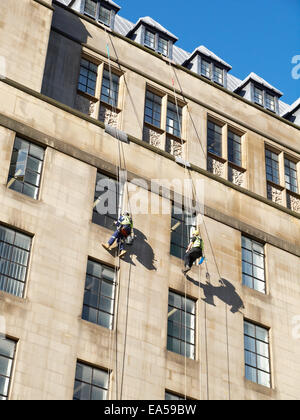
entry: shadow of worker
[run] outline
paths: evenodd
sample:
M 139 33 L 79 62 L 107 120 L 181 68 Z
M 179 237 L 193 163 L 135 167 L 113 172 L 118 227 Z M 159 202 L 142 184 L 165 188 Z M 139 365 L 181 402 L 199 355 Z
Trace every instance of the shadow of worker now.
M 234 314 L 244 307 L 243 301 L 237 293 L 235 288 L 232 283 L 227 280 L 223 278 L 219 280 L 220 286 L 214 286 L 208 282 L 204 283 L 200 283 L 196 281 L 189 277 L 187 279 L 196 285 L 202 288 L 204 293 L 205 299 L 201 299 L 205 302 L 216 307 L 214 299 L 216 297 L 218 298 L 226 304 L 231 307 L 230 311 Z
M 137 261 L 141 264 L 148 270 L 157 270 L 154 264 L 155 260 L 155 255 L 153 249 L 147 241 L 147 237 L 138 229 L 134 229 L 135 237 L 134 241 L 132 245 L 124 245 L 127 252 L 122 259 L 124 261 L 135 266 L 136 266 L 132 259 L 133 256 L 135 256 Z

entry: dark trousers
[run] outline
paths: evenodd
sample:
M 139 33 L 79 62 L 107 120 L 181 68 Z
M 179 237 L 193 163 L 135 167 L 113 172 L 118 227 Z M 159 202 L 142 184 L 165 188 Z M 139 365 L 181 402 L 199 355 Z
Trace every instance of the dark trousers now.
M 202 248 L 200 247 L 195 247 L 193 248 L 185 254 L 184 259 L 185 266 L 191 268 L 193 264 L 198 258 L 202 257 Z
M 120 229 L 116 230 L 109 240 L 108 242 L 109 246 L 112 246 L 116 239 L 119 246 L 120 251 L 124 250 L 124 244 L 125 240 L 129 235 L 131 231 L 131 227 L 129 227 L 125 226 Z

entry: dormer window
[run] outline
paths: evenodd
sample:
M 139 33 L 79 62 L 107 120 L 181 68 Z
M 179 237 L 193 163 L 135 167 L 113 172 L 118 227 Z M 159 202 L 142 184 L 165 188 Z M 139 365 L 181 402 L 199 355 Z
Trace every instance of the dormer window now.
M 139 19 L 132 29 L 128 32 L 127 37 L 144 46 L 156 52 L 157 53 L 169 58 L 172 59 L 173 48 L 173 44 L 177 41 L 177 37 L 167 30 L 156 21 L 149 17 L 144 17 Z
M 186 67 L 200 75 L 222 86 L 227 87 L 227 74 L 231 67 L 230 65 L 203 46 L 200 46 L 194 50 L 194 51 L 190 56 L 182 65 Z
M 92 18 L 113 29 L 115 16 L 120 9 L 120 8 L 117 4 L 110 0 L 82 0 L 82 8 L 83 8 L 82 12 L 86 15 Z
M 275 112 L 275 98 L 274 96 L 269 94 L 270 93 L 266 93 L 266 108 L 274 112 Z
M 259 105 L 263 106 L 263 90 L 260 89 L 256 87 L 254 87 L 254 102 Z

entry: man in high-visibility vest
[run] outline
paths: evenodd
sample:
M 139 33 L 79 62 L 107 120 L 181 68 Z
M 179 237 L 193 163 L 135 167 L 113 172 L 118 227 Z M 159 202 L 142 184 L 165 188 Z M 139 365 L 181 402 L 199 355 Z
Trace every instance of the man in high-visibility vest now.
M 122 257 L 126 254 L 126 250 L 124 248 L 126 240 L 129 235 L 131 235 L 132 239 L 134 238 L 133 225 L 132 219 L 129 212 L 124 212 L 114 224 L 117 226 L 117 229 L 111 237 L 108 242 L 108 245 L 102 243 L 102 245 L 106 250 L 110 250 L 116 239 L 119 246 L 120 254 L 119 256 Z
M 199 230 L 195 230 L 193 234 L 192 238 L 186 252 L 184 259 L 185 268 L 181 271 L 185 274 L 191 269 L 194 262 L 199 258 L 203 256 L 204 244 L 202 238 L 201 239 Z

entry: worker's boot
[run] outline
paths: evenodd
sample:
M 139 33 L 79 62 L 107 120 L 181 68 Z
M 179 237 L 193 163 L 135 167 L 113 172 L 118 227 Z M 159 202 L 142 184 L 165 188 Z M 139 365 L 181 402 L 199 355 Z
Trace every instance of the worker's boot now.
M 102 243 L 103 248 L 104 248 L 108 251 L 112 250 L 111 249 L 109 245 L 105 243 Z
M 184 274 L 186 274 L 192 269 L 189 267 L 184 267 L 186 268 L 182 270 L 183 275 Z
M 120 259 L 121 257 L 122 259 L 123 255 L 124 257 L 127 251 L 126 250 L 122 250 L 119 255 Z

